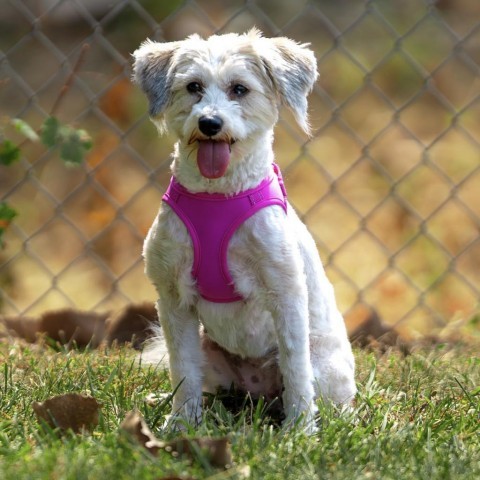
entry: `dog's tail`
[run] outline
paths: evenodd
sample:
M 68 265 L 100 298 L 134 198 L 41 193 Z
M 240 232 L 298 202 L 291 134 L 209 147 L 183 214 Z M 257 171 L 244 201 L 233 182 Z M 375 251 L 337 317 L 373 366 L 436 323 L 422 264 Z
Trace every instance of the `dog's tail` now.
M 162 329 L 160 325 L 151 326 L 152 333 L 153 335 L 144 343 L 143 350 L 139 357 L 140 363 L 144 365 L 152 365 L 157 368 L 168 368 L 168 353 L 165 340 Z

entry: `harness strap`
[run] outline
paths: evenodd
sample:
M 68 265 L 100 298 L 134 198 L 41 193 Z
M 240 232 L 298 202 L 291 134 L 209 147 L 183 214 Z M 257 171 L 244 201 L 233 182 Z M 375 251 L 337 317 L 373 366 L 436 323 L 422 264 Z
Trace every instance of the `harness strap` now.
M 260 209 L 273 205 L 281 206 L 287 212 L 286 191 L 279 167 L 273 163 L 273 172 L 256 187 L 231 196 L 215 193 L 191 193 L 172 177 L 169 187 L 162 198 L 174 211 L 184 224 L 191 238 L 194 251 L 194 260 L 192 270 L 192 276 L 196 279 L 198 292 L 204 299 L 218 303 L 227 303 L 242 300 L 242 296 L 237 293 L 228 266 L 227 257 L 228 245 L 233 235 L 240 225 Z

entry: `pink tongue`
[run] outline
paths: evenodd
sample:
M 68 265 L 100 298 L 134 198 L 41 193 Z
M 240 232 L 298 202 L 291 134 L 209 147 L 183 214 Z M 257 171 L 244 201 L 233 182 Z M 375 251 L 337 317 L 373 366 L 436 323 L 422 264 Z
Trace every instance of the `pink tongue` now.
M 218 142 L 210 140 L 198 141 L 197 162 L 201 175 L 210 179 L 220 178 L 224 175 L 229 163 L 230 157 L 230 145 L 226 142 Z

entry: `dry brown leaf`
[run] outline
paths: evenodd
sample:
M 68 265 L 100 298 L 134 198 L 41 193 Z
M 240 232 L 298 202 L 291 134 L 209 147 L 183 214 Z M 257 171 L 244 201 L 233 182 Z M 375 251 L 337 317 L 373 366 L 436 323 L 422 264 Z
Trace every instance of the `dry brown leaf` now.
M 164 449 L 178 456 L 185 456 L 193 459 L 198 454 L 202 455 L 209 461 L 212 466 L 219 467 L 225 467 L 232 464 L 232 459 L 230 445 L 227 437 L 215 438 L 206 438 L 195 438 L 191 439 L 183 438 L 176 439 L 170 442 L 167 442 Z
M 132 411 L 127 413 L 125 418 L 120 425 L 120 428 L 126 432 L 154 455 L 158 452 L 159 449 L 165 447 L 165 443 L 158 440 L 153 434 L 148 427 L 141 414 L 137 411 Z
M 46 422 L 51 428 L 58 428 L 63 431 L 70 430 L 76 433 L 86 430 L 91 431 L 98 425 L 99 415 L 99 404 L 95 398 L 81 394 L 71 393 L 50 398 L 41 403 L 33 402 L 32 406 L 38 420 Z
M 120 428 L 128 433 L 155 456 L 160 448 L 175 456 L 194 459 L 198 453 L 202 455 L 209 461 L 212 466 L 220 467 L 224 467 L 232 464 L 232 458 L 229 441 L 227 437 L 217 438 L 196 438 L 192 439 L 180 438 L 167 442 L 161 441 L 155 437 L 146 424 L 141 414 L 137 411 L 132 411 L 127 414 L 123 422 L 121 423 Z

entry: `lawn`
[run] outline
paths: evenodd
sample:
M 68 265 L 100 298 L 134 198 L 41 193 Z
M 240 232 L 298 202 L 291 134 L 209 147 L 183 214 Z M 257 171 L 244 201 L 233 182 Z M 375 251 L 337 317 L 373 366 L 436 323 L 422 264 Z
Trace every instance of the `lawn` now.
M 144 399 L 152 392 L 165 392 L 169 390 L 167 374 L 140 367 L 135 363 L 135 353 L 127 348 L 81 352 L 75 351 L 58 351 L 42 345 L 1 344 L 0 352 L 0 479 L 104 479 L 242 479 L 308 479 L 313 478 L 356 479 L 480 479 L 480 361 L 477 348 L 469 346 L 449 346 L 419 347 L 407 356 L 393 350 L 383 354 L 356 349 L 358 393 L 354 410 L 342 413 L 327 405 L 320 405 L 319 432 L 310 438 L 297 429 L 285 431 L 269 422 L 261 404 L 254 407 L 249 404 L 235 413 L 229 411 L 216 399 L 208 410 L 204 423 L 197 429 L 186 432 L 187 437 L 229 437 L 233 461 L 228 469 L 215 467 L 198 448 L 189 459 L 162 450 L 155 456 L 118 429 L 129 410 L 138 409 L 157 438 L 169 441 L 179 435 L 162 429 L 163 419 L 169 408 L 166 400 L 151 406 Z M 92 433 L 59 435 L 54 431 L 40 427 L 32 408 L 32 402 L 71 392 L 88 393 L 101 404 L 99 423 Z

